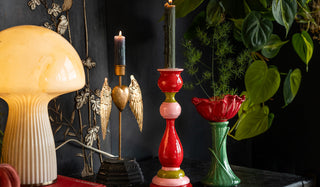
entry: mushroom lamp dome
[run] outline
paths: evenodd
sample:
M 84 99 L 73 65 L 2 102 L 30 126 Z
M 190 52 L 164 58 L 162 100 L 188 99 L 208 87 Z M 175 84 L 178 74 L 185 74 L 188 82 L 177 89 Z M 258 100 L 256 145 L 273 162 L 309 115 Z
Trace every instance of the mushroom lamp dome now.
M 20 177 L 21 185 L 44 185 L 52 183 L 57 179 L 57 169 L 55 147 L 53 135 L 48 116 L 48 104 L 50 100 L 62 94 L 81 89 L 85 83 L 85 76 L 83 66 L 78 54 L 71 44 L 60 35 L 53 31 L 39 26 L 24 25 L 9 28 L 0 32 L 0 97 L 4 99 L 8 104 L 9 109 L 7 122 L 3 141 L 1 162 L 10 164 L 15 167 Z

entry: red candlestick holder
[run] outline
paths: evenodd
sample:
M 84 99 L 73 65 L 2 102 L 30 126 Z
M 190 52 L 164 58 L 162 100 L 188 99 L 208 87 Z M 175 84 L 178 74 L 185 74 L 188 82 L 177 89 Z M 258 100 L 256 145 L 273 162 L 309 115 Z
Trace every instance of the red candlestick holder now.
M 157 175 L 153 178 L 150 187 L 162 187 L 166 186 L 175 187 L 192 187 L 190 180 L 185 174 L 183 170 L 179 168 L 183 160 L 183 148 L 179 138 L 175 129 L 175 119 L 178 118 L 181 113 L 181 107 L 179 103 L 175 100 L 175 95 L 181 88 L 183 84 L 183 81 L 180 74 L 184 69 L 172 68 L 167 68 L 163 69 L 157 69 L 160 73 L 160 77 L 158 80 L 158 85 L 161 91 L 165 93 L 166 97 L 165 101 L 161 104 L 160 109 L 160 113 L 163 118 L 166 119 L 166 128 L 162 139 L 160 145 L 158 154 L 159 158 L 162 168 L 158 171 Z

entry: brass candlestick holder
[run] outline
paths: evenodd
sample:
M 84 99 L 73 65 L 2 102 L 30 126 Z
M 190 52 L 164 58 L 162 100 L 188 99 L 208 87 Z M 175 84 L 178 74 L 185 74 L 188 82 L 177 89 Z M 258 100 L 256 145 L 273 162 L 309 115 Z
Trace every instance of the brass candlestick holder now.
M 112 89 L 111 88 L 108 83 L 108 79 L 106 78 L 103 86 L 101 92 L 101 126 L 102 130 L 103 138 L 104 139 L 106 135 L 107 127 L 111 111 L 112 101 L 117 107 L 119 111 L 119 145 L 118 155 L 119 155 L 117 159 L 105 159 L 101 165 L 97 177 L 97 181 L 104 184 L 108 186 L 116 186 L 120 185 L 129 186 L 142 183 L 144 182 L 144 178 L 141 169 L 135 159 L 130 159 L 122 158 L 121 148 L 122 142 L 122 112 L 125 108 L 128 102 L 131 110 L 135 117 L 139 126 L 140 131 L 142 131 L 143 123 L 143 104 L 141 92 L 140 87 L 133 75 L 130 76 L 131 82 L 129 87 L 122 84 L 122 78 L 125 74 L 125 65 L 115 65 L 115 75 L 119 77 L 119 84 Z
M 124 85 L 122 85 L 122 76 L 126 75 L 125 74 L 125 65 L 116 65 L 115 68 L 115 72 L 116 76 L 119 76 L 119 85 L 113 88 L 112 93 L 112 99 L 116 106 L 118 107 L 119 111 L 119 143 L 118 147 L 119 155 L 118 159 L 120 160 L 122 159 L 121 148 L 121 140 L 122 134 L 121 136 L 122 124 L 122 112 L 124 109 L 129 99 L 129 90 L 128 86 Z

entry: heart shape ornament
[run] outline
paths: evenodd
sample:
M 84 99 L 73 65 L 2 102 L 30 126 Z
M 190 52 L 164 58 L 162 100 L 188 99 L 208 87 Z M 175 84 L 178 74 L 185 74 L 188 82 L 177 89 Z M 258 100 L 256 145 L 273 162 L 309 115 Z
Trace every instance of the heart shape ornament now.
M 129 88 L 127 86 L 123 85 L 121 86 L 115 86 L 112 91 L 112 99 L 114 103 L 120 111 L 123 111 L 129 99 Z

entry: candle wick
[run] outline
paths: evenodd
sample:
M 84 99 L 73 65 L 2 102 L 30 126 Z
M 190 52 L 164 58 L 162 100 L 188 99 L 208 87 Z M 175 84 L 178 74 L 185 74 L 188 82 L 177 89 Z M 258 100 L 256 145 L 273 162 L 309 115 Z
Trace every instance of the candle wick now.
M 172 0 L 168 0 L 169 4 L 172 5 Z

